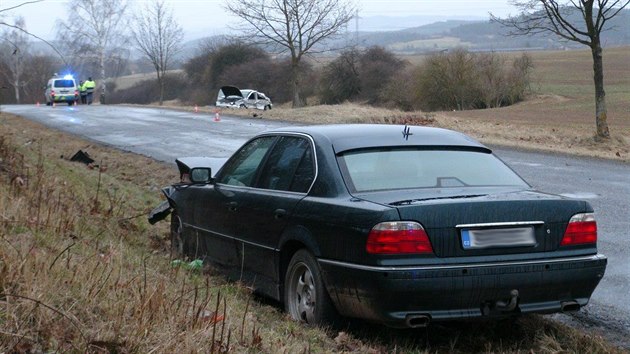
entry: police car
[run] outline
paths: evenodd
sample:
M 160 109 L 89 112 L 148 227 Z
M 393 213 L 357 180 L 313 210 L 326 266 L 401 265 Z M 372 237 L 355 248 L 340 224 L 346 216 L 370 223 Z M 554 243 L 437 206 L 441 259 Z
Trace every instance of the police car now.
M 46 105 L 50 106 L 56 103 L 65 102 L 69 105 L 72 105 L 79 100 L 79 89 L 77 84 L 72 75 L 59 76 L 56 73 L 48 82 L 46 86 L 45 93 Z

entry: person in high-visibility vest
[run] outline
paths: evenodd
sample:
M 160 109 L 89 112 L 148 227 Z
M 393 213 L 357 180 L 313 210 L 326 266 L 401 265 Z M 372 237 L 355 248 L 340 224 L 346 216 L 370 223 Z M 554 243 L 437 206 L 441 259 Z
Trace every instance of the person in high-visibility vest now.
M 87 91 L 85 87 L 84 86 L 84 81 L 80 81 L 79 88 L 81 103 L 82 104 L 87 104 Z
M 95 82 L 93 81 L 91 77 L 89 77 L 88 80 L 83 83 L 82 88 L 86 91 L 87 95 L 87 103 L 88 105 L 92 104 L 93 98 L 93 93 L 96 86 Z

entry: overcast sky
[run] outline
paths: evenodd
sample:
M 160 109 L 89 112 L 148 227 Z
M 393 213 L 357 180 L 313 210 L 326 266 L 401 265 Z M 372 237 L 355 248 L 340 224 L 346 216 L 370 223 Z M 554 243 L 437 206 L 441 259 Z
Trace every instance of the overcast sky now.
M 396 0 L 392 1 L 384 0 L 356 0 L 359 10 L 359 18 L 366 18 L 380 16 L 402 17 L 407 16 L 434 16 L 437 21 L 449 18 L 463 19 L 467 18 L 476 20 L 488 17 L 489 12 L 502 16 L 515 12 L 514 8 L 510 7 L 507 0 Z M 167 4 L 172 8 L 176 19 L 182 27 L 188 39 L 205 35 L 221 34 L 228 25 L 236 23 L 236 19 L 228 15 L 223 8 L 225 2 L 230 0 L 166 0 Z M 54 39 L 56 32 L 56 20 L 66 20 L 68 16 L 68 0 L 46 0 L 39 3 L 29 4 L 13 10 L 2 12 L 5 22 L 13 23 L 13 17 L 21 15 L 25 18 L 27 29 L 34 34 L 46 39 Z M 6 9 L 27 2 L 24 0 L 0 0 L 0 10 Z M 133 7 L 140 8 L 147 0 L 129 0 Z M 392 23 L 391 29 L 395 29 L 396 23 Z

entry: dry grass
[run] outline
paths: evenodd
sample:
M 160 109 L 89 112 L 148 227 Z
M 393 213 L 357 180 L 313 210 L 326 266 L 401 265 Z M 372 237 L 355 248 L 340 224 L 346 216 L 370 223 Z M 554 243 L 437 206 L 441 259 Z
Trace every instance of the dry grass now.
M 276 309 L 253 301 L 248 288 L 209 275 L 209 267 L 202 272 L 193 272 L 171 265 L 166 238 L 167 224 L 151 228 L 146 221 L 146 214 L 159 200 L 158 187 L 175 180 L 175 169 L 138 156 L 100 147 L 47 130 L 35 124 L 2 114 L 0 153 L 1 162 L 0 205 L 2 216 L 0 226 L 0 352 L 155 352 L 164 353 L 181 352 L 270 351 L 275 348 L 297 353 L 311 346 L 323 351 L 333 347 L 323 331 L 306 328 L 296 331 L 294 323 L 284 320 L 284 315 Z M 79 148 L 97 158 L 99 166 L 88 166 L 66 160 Z M 270 335 L 260 316 L 277 323 L 271 330 L 285 333 L 282 343 L 268 342 L 278 334 Z
M 159 187 L 176 180 L 175 168 L 142 157 L 93 144 L 4 113 L 0 118 L 0 288 L 0 352 L 149 353 L 198 352 L 282 352 L 286 353 L 327 352 L 381 353 L 392 352 L 568 352 L 601 353 L 621 352 L 597 336 L 580 333 L 539 316 L 526 316 L 516 321 L 437 324 L 426 330 L 395 330 L 353 321 L 344 330 L 330 331 L 307 327 L 289 320 L 277 305 L 254 297 L 246 286 L 226 281 L 209 267 L 197 272 L 171 266 L 167 223 L 150 226 L 145 219 L 147 212 L 160 201 Z M 67 159 L 79 149 L 90 152 L 100 166 L 86 166 Z

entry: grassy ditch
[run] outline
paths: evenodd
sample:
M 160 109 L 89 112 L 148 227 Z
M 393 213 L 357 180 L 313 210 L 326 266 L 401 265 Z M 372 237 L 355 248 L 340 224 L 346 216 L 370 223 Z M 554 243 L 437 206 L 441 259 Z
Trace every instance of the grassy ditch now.
M 226 281 L 207 266 L 197 270 L 173 266 L 169 252 L 167 223 L 150 226 L 146 220 L 147 212 L 161 200 L 159 188 L 176 179 L 175 169 L 147 158 L 96 145 L 7 114 L 1 114 L 0 126 L 0 352 L 153 353 L 191 352 L 267 352 L 271 353 L 342 352 L 380 353 L 389 352 L 569 352 L 608 353 L 618 351 L 598 336 L 582 333 L 539 316 L 526 316 L 514 321 L 455 323 L 432 326 L 425 330 L 394 330 L 357 321 L 337 330 L 310 328 L 290 321 L 277 305 L 255 297 L 245 285 Z M 68 160 L 78 149 L 89 152 L 96 161 L 91 166 Z

